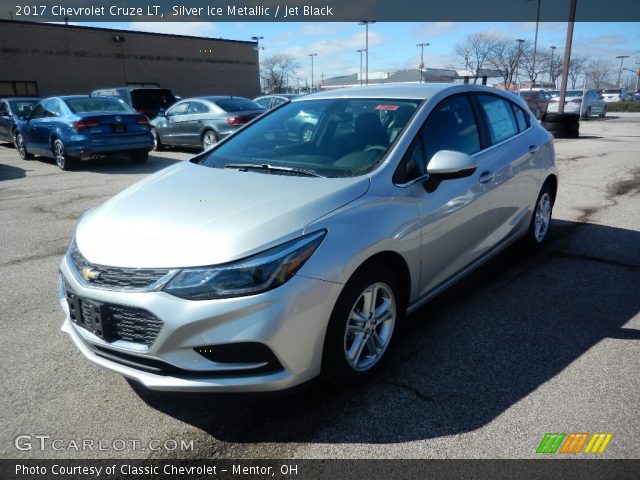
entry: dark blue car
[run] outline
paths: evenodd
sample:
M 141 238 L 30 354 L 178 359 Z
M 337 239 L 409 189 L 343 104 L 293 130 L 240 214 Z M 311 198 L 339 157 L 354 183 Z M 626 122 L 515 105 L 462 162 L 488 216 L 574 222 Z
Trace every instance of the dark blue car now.
M 15 135 L 17 124 L 20 120 L 30 114 L 33 108 L 40 100 L 40 98 L 30 97 L 25 98 L 17 97 L 12 98 L 0 98 L 0 142 L 10 142 L 15 144 Z
M 80 160 L 86 160 L 110 155 L 127 154 L 136 162 L 146 162 L 149 152 L 153 147 L 153 138 L 150 132 L 149 120 L 146 116 L 138 113 L 120 99 L 106 97 L 72 96 L 54 97 L 41 100 L 26 118 L 17 124 L 16 145 L 20 154 L 23 159 L 31 159 L 35 154 L 54 158 L 57 165 L 64 170 L 69 170 Z

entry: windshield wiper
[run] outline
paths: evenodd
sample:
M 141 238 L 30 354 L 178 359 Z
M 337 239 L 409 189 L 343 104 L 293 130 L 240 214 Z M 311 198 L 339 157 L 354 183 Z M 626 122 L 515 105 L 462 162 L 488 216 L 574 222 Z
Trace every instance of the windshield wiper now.
M 269 164 L 245 163 L 229 163 L 225 164 L 225 168 L 236 169 L 243 171 L 250 170 L 256 170 L 278 172 L 286 172 L 286 173 L 304 176 L 325 178 L 323 176 L 312 170 L 281 166 L 276 166 Z

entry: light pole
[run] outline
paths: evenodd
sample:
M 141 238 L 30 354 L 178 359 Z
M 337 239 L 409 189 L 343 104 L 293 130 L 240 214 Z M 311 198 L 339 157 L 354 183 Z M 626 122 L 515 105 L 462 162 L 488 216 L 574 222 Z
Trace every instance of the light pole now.
M 364 51 L 365 53 L 365 49 L 360 49 L 355 51 L 357 52 L 355 53 L 360 53 L 360 73 L 359 78 L 360 82 L 360 86 L 362 86 L 363 82 L 363 59 L 362 55 Z
M 517 55 L 515 67 L 515 77 L 516 83 L 518 86 L 518 93 L 520 90 L 520 85 L 518 77 L 518 73 L 520 60 L 522 44 L 526 41 L 523 39 L 515 39 L 518 43 Z M 509 86 L 504 85 L 506 89 L 509 89 Z
M 537 49 L 537 42 L 539 26 L 540 14 L 541 0 L 537 0 L 536 26 L 535 31 L 534 43 L 532 59 L 531 68 L 531 76 L 535 75 L 535 65 Z M 533 87 L 534 80 L 535 79 L 531 78 L 530 91 Z M 526 0 L 531 1 L 533 0 Z
M 554 90 L 555 88 L 555 81 L 553 78 L 553 71 L 554 67 L 553 60 L 554 52 L 557 47 L 556 46 L 552 46 L 550 47 L 551 51 L 550 70 L 549 75 L 549 83 L 553 82 Z
M 419 43 L 415 45 L 421 48 L 421 59 L 419 68 L 420 76 L 420 83 L 424 82 L 423 81 L 424 60 L 424 47 L 431 45 L 428 43 Z
M 363 25 L 365 26 L 366 34 L 366 42 L 365 49 L 366 53 L 365 84 L 368 85 L 368 72 L 369 74 L 368 63 L 369 52 L 368 45 L 368 28 L 369 24 L 377 23 L 374 21 L 370 21 L 364 20 L 360 22 L 359 21 L 359 25 Z
M 258 68 L 259 82 L 260 92 L 261 94 L 263 90 L 262 85 L 262 80 L 260 74 L 260 53 L 259 53 L 262 48 L 263 51 L 264 47 L 260 45 L 260 41 L 265 37 L 261 36 L 252 36 L 251 39 L 256 42 L 256 47 L 254 47 L 255 51 L 257 51 L 258 61 Z
M 620 59 L 620 66 L 617 84 L 619 85 L 617 86 L 621 86 L 621 76 L 623 64 L 624 59 L 630 57 L 627 55 L 621 55 L 614 57 Z
M 311 58 L 311 92 L 309 93 L 313 93 L 314 87 L 314 57 L 317 56 L 317 53 L 312 53 L 307 55 Z

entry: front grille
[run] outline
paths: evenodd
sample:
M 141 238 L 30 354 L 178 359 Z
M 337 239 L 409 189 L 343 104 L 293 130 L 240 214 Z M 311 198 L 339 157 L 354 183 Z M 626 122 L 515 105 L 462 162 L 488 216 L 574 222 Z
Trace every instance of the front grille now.
M 127 268 L 106 266 L 91 263 L 83 257 L 74 241 L 71 246 L 69 252 L 69 256 L 73 265 L 81 277 L 88 283 L 93 286 L 113 289 L 126 290 L 138 290 L 145 289 L 170 273 L 170 269 Z M 85 269 L 93 274 L 88 278 L 82 274 Z
M 113 342 L 119 340 L 144 345 L 148 347 L 152 345 L 163 326 L 163 322 L 153 314 L 143 309 L 132 307 L 100 302 L 80 297 L 74 292 L 66 288 L 66 298 L 69 306 L 70 316 L 72 322 L 108 342 Z

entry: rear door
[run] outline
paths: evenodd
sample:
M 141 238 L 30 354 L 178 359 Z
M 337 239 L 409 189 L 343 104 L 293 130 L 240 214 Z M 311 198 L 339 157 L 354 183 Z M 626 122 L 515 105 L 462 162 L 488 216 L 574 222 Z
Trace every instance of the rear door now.
M 51 139 L 52 132 L 61 112 L 59 100 L 55 99 L 49 99 L 43 105 L 43 110 L 38 118 L 32 118 L 28 125 L 29 137 L 29 141 L 28 146 L 29 150 L 42 155 L 52 156 Z
M 201 137 L 204 127 L 204 122 L 208 119 L 212 117 L 212 112 L 210 107 L 202 101 L 191 100 L 186 113 L 182 120 L 181 129 L 181 136 L 186 145 L 197 146 L 201 146 Z

